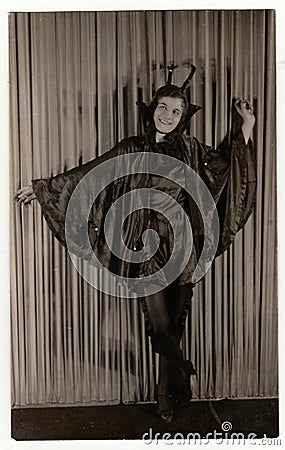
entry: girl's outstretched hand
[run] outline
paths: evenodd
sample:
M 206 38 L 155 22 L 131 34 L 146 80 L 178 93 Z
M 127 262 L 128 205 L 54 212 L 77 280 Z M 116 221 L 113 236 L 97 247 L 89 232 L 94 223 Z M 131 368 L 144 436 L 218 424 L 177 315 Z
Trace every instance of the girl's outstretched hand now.
M 25 205 L 29 204 L 30 202 L 36 198 L 36 197 L 33 191 L 32 185 L 28 185 L 28 186 L 23 187 L 17 191 L 16 196 L 15 194 L 15 199 L 19 204 L 23 203 Z

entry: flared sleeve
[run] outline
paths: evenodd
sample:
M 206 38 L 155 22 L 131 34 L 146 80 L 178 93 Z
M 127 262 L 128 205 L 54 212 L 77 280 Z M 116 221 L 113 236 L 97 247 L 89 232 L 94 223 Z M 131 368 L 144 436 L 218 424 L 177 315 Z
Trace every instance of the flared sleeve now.
M 218 255 L 226 251 L 233 241 L 236 234 L 246 223 L 253 210 L 256 199 L 256 187 L 257 183 L 256 176 L 256 157 L 254 145 L 250 139 L 246 145 L 242 132 L 240 131 L 233 140 L 229 157 L 229 165 L 227 181 L 218 203 L 218 210 L 221 224 L 220 239 L 218 249 Z
M 220 235 L 217 256 L 226 251 L 233 241 L 236 234 L 244 225 L 252 212 L 255 203 L 256 189 L 256 163 L 255 150 L 251 140 L 246 144 L 242 131 L 240 129 L 233 137 L 229 146 L 224 145 L 220 148 L 216 149 L 201 143 L 195 138 L 190 138 L 189 142 L 190 148 L 191 165 L 199 174 L 209 189 L 216 204 L 219 217 L 220 227 Z
M 80 165 L 70 170 L 50 178 L 32 180 L 32 185 L 34 193 L 41 207 L 45 219 L 50 229 L 54 235 L 62 245 L 66 246 L 66 238 L 65 227 L 66 211 L 71 197 L 77 185 L 90 170 L 102 163 L 123 153 L 130 144 L 126 138 L 110 150 L 99 157 L 90 161 L 86 164 Z M 86 220 L 85 213 L 89 199 L 88 196 L 95 194 L 86 188 L 86 192 L 81 191 L 81 195 L 78 201 L 78 208 L 74 213 L 74 227 L 77 231 L 73 241 L 73 250 L 75 254 L 82 257 L 87 256 L 85 253 L 84 243 L 80 237 L 80 230 Z M 95 218 L 91 211 L 89 224 L 91 233 L 94 240 L 98 239 L 97 226 L 100 222 L 104 207 L 104 199 L 108 193 L 107 189 L 100 197 L 97 202 L 97 213 Z
M 34 193 L 41 207 L 43 215 L 50 229 L 54 235 L 60 242 L 62 245 L 66 246 L 65 233 L 65 215 L 68 203 L 73 192 L 77 184 L 83 176 L 83 170 L 75 170 L 73 169 L 50 178 L 32 180 L 32 185 Z

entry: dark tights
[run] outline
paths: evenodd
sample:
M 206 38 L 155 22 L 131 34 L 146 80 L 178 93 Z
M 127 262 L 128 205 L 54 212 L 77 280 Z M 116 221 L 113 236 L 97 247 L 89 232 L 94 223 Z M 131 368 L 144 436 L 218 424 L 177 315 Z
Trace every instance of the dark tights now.
M 179 345 L 183 334 L 186 316 L 192 295 L 193 285 L 188 283 L 187 285 L 172 285 L 166 289 L 157 293 L 144 298 L 144 311 L 149 325 L 152 344 L 155 352 L 159 353 L 159 375 L 158 394 L 167 394 L 174 391 L 181 392 L 187 388 L 187 380 L 182 352 Z

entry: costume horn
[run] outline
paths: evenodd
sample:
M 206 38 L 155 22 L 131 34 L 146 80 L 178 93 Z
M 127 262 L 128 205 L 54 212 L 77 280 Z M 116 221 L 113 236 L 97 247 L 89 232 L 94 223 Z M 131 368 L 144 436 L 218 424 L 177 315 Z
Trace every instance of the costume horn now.
M 186 79 L 181 87 L 181 90 L 184 91 L 189 84 L 194 75 L 196 71 L 196 67 L 192 64 L 191 65 L 191 69 L 190 73 Z
M 178 66 L 173 64 L 172 65 L 167 67 L 168 69 L 168 77 L 166 85 L 167 83 L 168 85 L 171 84 L 173 73 L 173 72 Z

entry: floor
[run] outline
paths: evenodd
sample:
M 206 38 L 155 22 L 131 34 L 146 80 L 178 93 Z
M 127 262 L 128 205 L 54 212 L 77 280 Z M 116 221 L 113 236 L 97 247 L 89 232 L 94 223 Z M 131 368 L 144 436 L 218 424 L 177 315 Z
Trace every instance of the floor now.
M 255 433 L 256 437 L 264 437 L 273 438 L 278 436 L 278 399 L 260 399 L 256 400 L 225 400 L 210 402 L 204 402 L 192 401 L 187 408 L 177 412 L 175 419 L 172 423 L 168 424 L 163 423 L 156 413 L 154 404 L 119 405 L 111 406 L 49 407 L 12 409 L 12 437 L 17 440 L 73 440 L 102 439 L 106 440 L 113 439 L 142 439 L 146 440 L 155 439 L 186 439 L 188 433 L 197 433 L 196 438 L 214 438 L 219 439 L 223 436 L 230 438 L 232 433 L 242 433 L 246 438 L 251 433 Z M 163 436 L 164 433 L 169 433 L 170 437 Z M 175 433 L 181 433 L 175 437 Z M 213 434 L 207 436 L 208 432 Z

